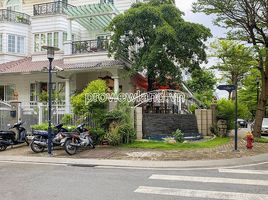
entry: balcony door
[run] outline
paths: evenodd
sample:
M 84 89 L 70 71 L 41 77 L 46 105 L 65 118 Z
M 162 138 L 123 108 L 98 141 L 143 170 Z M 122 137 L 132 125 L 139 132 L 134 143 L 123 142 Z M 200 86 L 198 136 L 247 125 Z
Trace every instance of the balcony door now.
M 6 8 L 9 10 L 20 12 L 21 10 L 21 0 L 7 0 L 6 3 Z

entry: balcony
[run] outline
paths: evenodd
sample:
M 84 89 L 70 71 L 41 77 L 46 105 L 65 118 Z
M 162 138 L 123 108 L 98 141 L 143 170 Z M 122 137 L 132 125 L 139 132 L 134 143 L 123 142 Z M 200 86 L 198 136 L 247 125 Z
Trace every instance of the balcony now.
M 78 41 L 72 42 L 72 54 L 83 54 L 87 53 L 100 52 L 107 51 L 108 49 L 108 45 L 109 41 L 106 39 L 96 39 L 98 40 L 94 40 Z
M 30 16 L 26 14 L 18 12 L 5 9 L 0 9 L 0 22 L 11 22 L 25 24 L 29 25 L 31 24 L 30 20 Z
M 75 6 L 66 3 L 62 1 L 58 1 L 56 2 L 52 2 L 48 3 L 38 4 L 33 5 L 33 14 L 34 16 L 49 15 L 60 14 L 64 14 L 64 9 L 69 7 L 73 7 Z

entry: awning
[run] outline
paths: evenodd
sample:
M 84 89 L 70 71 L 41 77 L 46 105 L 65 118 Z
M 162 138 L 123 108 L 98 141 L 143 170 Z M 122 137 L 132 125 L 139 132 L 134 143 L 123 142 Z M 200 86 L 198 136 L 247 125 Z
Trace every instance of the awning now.
M 69 7 L 65 8 L 65 12 L 68 16 L 68 18 L 76 21 L 88 30 L 102 30 L 106 28 L 109 24 L 114 16 L 118 14 L 119 12 L 112 3 L 101 3 L 99 4 L 93 4 L 83 5 L 75 7 Z

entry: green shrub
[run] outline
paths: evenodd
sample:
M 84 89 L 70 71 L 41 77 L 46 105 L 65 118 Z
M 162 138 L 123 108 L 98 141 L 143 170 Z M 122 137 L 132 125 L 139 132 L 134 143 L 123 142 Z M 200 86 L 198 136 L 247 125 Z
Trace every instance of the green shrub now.
M 48 130 L 48 123 L 41 123 L 43 124 L 36 125 L 32 125 L 31 128 L 34 130 Z M 76 127 L 77 126 L 68 125 L 64 125 L 63 128 L 68 129 L 66 130 L 71 131 L 75 129 Z M 54 125 L 52 125 L 53 131 L 55 131 L 55 129 Z
M 101 144 L 101 143 L 103 140 L 106 133 L 104 129 L 100 128 L 90 128 L 89 131 L 91 136 L 93 140 L 96 144 Z
M 234 128 L 235 114 L 235 105 L 233 101 L 231 100 L 223 99 L 221 99 L 217 101 L 217 118 L 220 119 L 227 120 L 227 129 L 230 130 Z M 239 103 L 238 106 L 238 118 L 246 119 L 250 119 L 251 117 L 251 115 L 246 105 L 244 104 Z
M 61 120 L 63 124 L 72 124 L 73 116 L 73 114 L 64 114 L 64 115 Z
M 176 131 L 172 133 L 173 136 L 176 141 L 182 143 L 184 140 L 184 136 L 180 129 L 177 129 Z
M 110 131 L 106 133 L 105 138 L 108 142 L 110 145 L 115 146 L 119 145 L 121 142 L 121 136 L 119 132 L 119 128 L 118 126 L 116 127 Z
M 103 124 L 102 122 L 104 128 L 107 130 L 108 130 L 111 123 L 121 123 L 121 120 L 122 122 L 124 115 L 122 114 L 124 113 L 119 110 L 113 110 L 109 112 L 104 116 L 103 120 Z
M 217 124 L 213 124 L 210 128 L 211 133 L 217 136 L 219 136 L 219 129 Z
M 118 130 L 121 137 L 121 140 L 123 144 L 128 144 L 133 142 L 136 138 L 136 134 L 134 128 L 129 124 L 124 124 L 120 126 L 119 125 L 119 130 Z
M 32 125 L 31 128 L 35 130 L 48 130 L 48 123 L 41 123 L 43 124 Z

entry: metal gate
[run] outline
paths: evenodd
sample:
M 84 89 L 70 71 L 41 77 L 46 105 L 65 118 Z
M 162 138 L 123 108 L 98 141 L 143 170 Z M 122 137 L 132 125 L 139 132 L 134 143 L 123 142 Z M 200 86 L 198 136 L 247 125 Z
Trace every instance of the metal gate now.
M 0 130 L 5 130 L 9 127 L 7 126 L 12 120 L 12 116 L 11 118 L 10 112 L 12 109 L 11 110 L 11 105 L 5 102 L 1 101 L 0 102 Z

